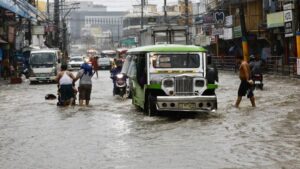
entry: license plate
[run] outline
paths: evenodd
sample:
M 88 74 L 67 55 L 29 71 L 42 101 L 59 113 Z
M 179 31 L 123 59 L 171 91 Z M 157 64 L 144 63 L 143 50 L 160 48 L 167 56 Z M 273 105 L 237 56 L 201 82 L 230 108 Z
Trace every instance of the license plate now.
M 260 84 L 262 82 L 258 81 L 255 81 L 255 84 Z
M 196 106 L 195 103 L 179 103 L 179 108 L 184 109 L 195 109 Z

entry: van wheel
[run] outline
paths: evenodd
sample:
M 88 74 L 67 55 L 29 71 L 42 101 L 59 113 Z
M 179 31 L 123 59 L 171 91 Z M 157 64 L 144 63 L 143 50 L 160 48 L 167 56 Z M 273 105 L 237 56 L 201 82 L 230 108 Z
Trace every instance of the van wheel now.
M 150 94 L 148 94 L 145 106 L 145 113 L 149 116 L 153 116 L 157 115 L 157 111 L 155 101 L 155 97 Z

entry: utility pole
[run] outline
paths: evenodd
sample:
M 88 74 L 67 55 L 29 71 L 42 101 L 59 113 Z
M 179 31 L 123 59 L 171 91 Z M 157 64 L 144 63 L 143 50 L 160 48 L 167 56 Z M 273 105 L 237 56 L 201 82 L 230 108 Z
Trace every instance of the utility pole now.
M 186 44 L 189 44 L 189 0 L 185 0 L 185 19 L 186 33 Z
M 164 0 L 164 21 L 166 25 L 167 22 L 167 0 Z
M 188 7 L 189 3 L 188 1 L 190 0 L 185 0 L 185 25 L 188 26 L 189 22 L 189 5 Z
M 143 29 L 144 23 L 144 0 L 141 0 L 141 29 Z
M 49 0 L 47 0 L 47 15 L 49 16 L 50 13 L 49 8 Z
M 54 45 L 57 47 L 59 47 L 60 27 L 59 23 L 60 19 L 59 1 L 60 0 L 54 0 L 54 18 L 55 32 L 55 36 Z
M 248 61 L 249 57 L 249 53 L 247 37 L 247 33 L 245 21 L 244 10 L 243 2 L 241 1 L 240 0 L 239 9 L 239 13 L 240 21 L 242 36 L 242 45 L 243 53 L 243 57 L 245 61 Z
M 297 15 L 297 19 L 295 20 L 297 20 L 296 35 L 296 40 L 297 56 L 297 75 L 300 75 L 300 21 L 299 23 L 300 15 L 300 9 L 299 11 L 300 4 L 300 0 L 297 0 L 295 3 Z

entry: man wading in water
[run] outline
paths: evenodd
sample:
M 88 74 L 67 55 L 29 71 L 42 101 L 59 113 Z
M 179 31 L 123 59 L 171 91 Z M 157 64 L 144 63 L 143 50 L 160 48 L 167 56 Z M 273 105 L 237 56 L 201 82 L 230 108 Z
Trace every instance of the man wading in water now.
M 247 93 L 247 98 L 250 98 L 250 100 L 253 108 L 254 106 L 255 108 L 255 100 L 254 95 L 252 89 L 253 82 L 250 78 L 250 73 L 251 73 L 249 65 L 247 62 L 248 61 L 243 60 L 243 57 L 241 56 L 237 58 L 239 59 L 239 61 L 241 64 L 239 70 L 239 75 L 241 82 L 238 91 L 238 96 L 236 101 L 235 106 L 236 107 L 238 108 L 243 96 L 245 96 Z

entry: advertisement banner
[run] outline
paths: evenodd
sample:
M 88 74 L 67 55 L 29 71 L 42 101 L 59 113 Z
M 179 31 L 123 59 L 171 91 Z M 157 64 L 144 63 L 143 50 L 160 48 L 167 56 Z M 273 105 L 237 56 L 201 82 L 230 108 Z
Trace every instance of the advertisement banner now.
M 267 14 L 267 28 L 271 28 L 282 27 L 284 26 L 284 13 L 282 10 L 281 12 L 271 13 L 272 14 Z
M 32 29 L 32 35 L 44 35 L 45 31 L 44 26 L 33 26 Z
M 225 40 L 229 40 L 233 39 L 233 32 L 232 28 L 224 28 L 224 32 L 223 39 Z

